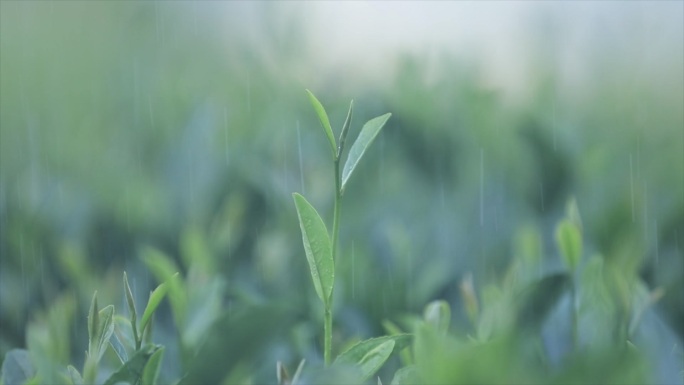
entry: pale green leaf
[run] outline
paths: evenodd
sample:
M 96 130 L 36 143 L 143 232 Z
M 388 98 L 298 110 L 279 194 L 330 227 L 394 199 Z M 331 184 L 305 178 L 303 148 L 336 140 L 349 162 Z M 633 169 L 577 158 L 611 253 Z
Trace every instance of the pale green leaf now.
M 28 350 L 22 349 L 15 349 L 8 351 L 2 364 L 1 374 L 1 378 L 4 384 L 8 385 L 13 384 L 22 384 L 35 376 L 36 370 L 33 364 Z
M 399 369 L 396 371 L 390 385 L 399 385 L 420 384 L 421 382 L 419 378 L 417 367 L 415 365 L 411 365 Z
M 309 97 L 311 103 L 316 113 L 329 141 L 331 147 L 333 158 L 337 157 L 336 156 L 336 145 L 334 137 L 327 113 L 322 105 L 308 88 L 306 91 Z
M 150 295 L 148 302 L 141 319 L 140 328 L 141 332 L 144 331 L 154 312 L 160 304 L 167 292 L 168 283 L 164 282 L 157 287 Z
M 142 385 L 156 385 L 158 380 L 159 375 L 162 361 L 164 353 L 164 347 L 161 347 L 151 355 L 144 368 L 142 378 Z
M 100 324 L 99 326 L 98 333 L 97 352 L 96 361 L 100 360 L 106 350 L 110 338 L 114 331 L 114 325 L 113 318 L 115 309 L 113 305 L 109 305 L 99 311 Z
M 360 371 L 361 381 L 364 381 L 376 373 L 389 357 L 394 349 L 395 345 L 395 341 L 391 339 L 387 340 L 373 341 L 373 343 L 366 343 L 362 342 L 356 345 L 346 352 L 340 355 L 335 361 L 336 364 L 355 365 Z
M 433 326 L 437 330 L 442 333 L 446 333 L 449 327 L 451 313 L 449 304 L 445 301 L 441 300 L 437 300 L 432 302 L 427 305 L 424 311 L 424 318 L 427 323 Z
M 154 275 L 158 283 L 166 283 L 168 286 L 168 298 L 173 312 L 177 327 L 182 330 L 184 328 L 187 315 L 187 307 L 188 297 L 185 283 L 181 277 L 176 275 L 179 270 L 173 260 L 161 251 L 151 247 L 143 247 L 141 250 L 141 256 L 144 262 Z M 137 328 L 142 335 L 143 327 Z
M 66 368 L 68 369 L 69 377 L 73 385 L 83 385 L 84 381 L 80 373 L 76 368 L 71 365 L 70 365 Z
M 555 235 L 556 241 L 562 257 L 567 267 L 572 271 L 574 271 L 580 261 L 582 253 L 582 236 L 578 225 L 569 219 L 565 219 L 557 225 Z
M 370 120 L 364 125 L 357 139 L 352 146 L 349 153 L 343 169 L 342 177 L 341 190 L 344 191 L 346 185 L 352 173 L 367 149 L 372 143 L 382 128 L 390 117 L 392 113 L 388 113 Z
M 88 318 L 88 324 L 89 346 L 89 351 L 93 354 L 95 347 L 96 342 L 99 336 L 97 334 L 99 327 L 99 311 L 97 301 L 97 291 L 95 291 L 91 301 Z
M 304 247 L 315 289 L 317 294 L 327 308 L 330 302 L 334 281 L 334 262 L 332 256 L 332 248 L 330 239 L 325 224 L 313 206 L 300 194 L 294 192 L 293 196 L 298 214 Z

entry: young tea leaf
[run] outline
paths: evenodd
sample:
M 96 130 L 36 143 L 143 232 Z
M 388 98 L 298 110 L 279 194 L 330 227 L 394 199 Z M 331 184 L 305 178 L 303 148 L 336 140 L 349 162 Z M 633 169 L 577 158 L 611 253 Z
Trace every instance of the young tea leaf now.
M 309 97 L 309 99 L 316 113 L 329 141 L 331 147 L 333 158 L 337 157 L 336 156 L 336 145 L 334 137 L 327 113 L 322 105 L 318 100 L 313 94 L 312 92 L 307 89 L 306 91 Z
M 390 117 L 392 113 L 388 113 L 370 120 L 364 125 L 357 139 L 352 146 L 349 153 L 343 169 L 342 177 L 341 190 L 344 191 L 344 190 L 349 178 L 367 149 L 372 143 L 382 128 Z
M 142 385 L 156 385 L 160 371 L 162 361 L 164 353 L 164 347 L 161 347 L 153 353 L 150 357 L 145 366 L 143 370 L 142 379 Z
M 124 289 L 129 310 L 131 323 L 134 331 L 137 335 L 137 329 L 136 331 L 137 323 L 137 313 L 134 298 L 130 287 L 127 278 L 126 272 L 123 272 Z
M 580 261 L 582 253 L 582 236 L 578 225 L 569 219 L 565 219 L 559 223 L 556 229 L 555 236 L 557 244 L 566 265 L 570 271 L 574 271 Z
M 292 378 L 291 385 L 299 385 L 300 379 L 306 360 L 302 359 L 299 364 Z
M 387 339 L 364 344 L 365 341 L 358 344 L 339 356 L 335 361 L 336 364 L 340 364 L 355 365 L 360 371 L 361 376 L 360 381 L 364 381 L 376 373 L 389 357 L 394 349 L 395 345 L 395 341 L 391 339 Z
M 323 221 L 313 206 L 300 194 L 294 192 L 293 196 L 298 214 L 304 247 L 315 289 L 317 294 L 327 308 L 330 302 L 334 281 L 334 262 L 332 258 L 332 251 L 331 242 L 327 230 Z
M 185 283 L 181 277 L 176 274 L 179 270 L 173 260 L 162 252 L 152 247 L 143 247 L 140 252 L 144 262 L 154 275 L 158 283 L 165 283 L 168 287 L 168 298 L 174 315 L 174 319 L 178 328 L 184 329 L 187 313 L 188 292 Z M 143 327 L 137 328 L 142 336 Z
M 114 310 L 115 310 L 113 305 L 109 305 L 99 311 L 100 323 L 98 333 L 97 352 L 96 361 L 99 361 L 102 357 L 108 345 L 109 340 L 114 331 L 114 321 L 113 323 Z
M 144 331 L 154 312 L 160 304 L 162 300 L 166 294 L 167 290 L 167 284 L 166 282 L 159 285 L 151 294 L 141 320 L 140 329 L 142 333 Z
M 338 148 L 337 157 L 340 158 L 342 153 L 344 150 L 344 146 L 353 115 L 353 100 L 351 100 L 349 108 L 348 113 L 342 128 L 339 139 L 339 143 Z
M 399 385 L 420 384 L 421 382 L 419 379 L 418 370 L 415 365 L 411 365 L 399 369 L 396 371 L 390 385 Z

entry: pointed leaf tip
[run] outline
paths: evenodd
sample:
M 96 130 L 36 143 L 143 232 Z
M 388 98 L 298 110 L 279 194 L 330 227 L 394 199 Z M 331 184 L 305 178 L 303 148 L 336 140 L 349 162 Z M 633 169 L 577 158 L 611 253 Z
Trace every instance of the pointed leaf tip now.
M 328 116 L 323 106 L 310 90 L 306 89 L 310 101 L 314 109 L 325 132 L 331 147 L 333 158 L 337 157 L 336 156 L 336 145 L 334 137 Z

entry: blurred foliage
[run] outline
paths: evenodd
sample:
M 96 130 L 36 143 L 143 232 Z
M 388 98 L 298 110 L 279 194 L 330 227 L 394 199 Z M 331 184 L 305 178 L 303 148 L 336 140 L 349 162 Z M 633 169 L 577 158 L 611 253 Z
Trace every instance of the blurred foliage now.
M 414 334 L 411 354 L 393 355 L 379 373 L 384 384 L 395 377 L 445 383 L 537 382 L 542 383 L 681 382 L 684 311 L 684 78 L 681 34 L 672 41 L 652 40 L 660 28 L 603 33 L 603 23 L 590 24 L 591 41 L 576 54 L 587 61 L 579 78 L 568 77 L 563 48 L 563 14 L 548 12 L 529 28 L 533 74 L 523 96 L 510 97 L 486 77 L 481 59 L 445 53 L 432 60 L 427 55 L 400 53 L 387 58 L 386 80 L 355 80 L 355 71 L 325 77 L 303 15 L 305 8 L 267 3 L 62 2 L 58 3 L 2 1 L 0 9 L 0 356 L 4 360 L 14 348 L 27 348 L 38 371 L 53 379 L 70 363 L 82 367 L 88 337 L 86 315 L 95 289 L 101 302 L 126 309 L 120 274 L 127 270 L 136 303 L 146 303 L 149 291 L 178 270 L 183 285 L 171 290 L 154 317 L 154 341 L 165 346 L 160 382 L 179 379 L 183 373 L 225 382 L 275 382 L 275 363 L 280 360 L 290 369 L 306 358 L 302 381 L 353 377 L 346 369 L 321 367 L 322 316 L 310 284 L 291 193 L 302 192 L 322 214 L 332 212 L 333 187 L 326 164 L 327 146 L 303 89 L 310 88 L 323 101 L 335 128 L 343 123 L 349 98 L 355 98 L 354 127 L 387 110 L 394 114 L 345 193 L 335 287 L 334 357 L 355 341 L 382 334 L 385 319 Z M 575 275 L 566 275 L 554 234 L 571 195 L 575 197 L 583 243 Z M 518 314 L 519 297 L 537 282 L 551 282 L 553 288 L 546 319 Z M 432 330 L 416 317 L 434 299 L 444 299 L 452 308 L 448 335 Z M 570 303 L 577 307 L 578 350 L 572 349 Z M 521 339 L 515 322 L 539 329 L 531 339 Z M 103 357 L 104 373 L 113 372 L 116 357 L 111 351 Z M 229 345 L 228 360 L 217 363 L 220 347 Z M 624 13 L 625 26 L 640 14 L 633 9 Z M 561 284 L 543 280 L 561 276 Z M 568 287 L 577 288 L 573 302 Z

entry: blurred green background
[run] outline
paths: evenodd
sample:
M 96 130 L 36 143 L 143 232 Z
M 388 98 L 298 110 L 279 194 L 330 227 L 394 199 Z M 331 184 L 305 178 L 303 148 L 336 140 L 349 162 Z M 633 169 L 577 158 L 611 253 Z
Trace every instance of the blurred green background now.
M 670 357 L 683 346 L 684 314 L 684 6 L 682 2 L 576 3 L 552 2 L 321 3 L 311 2 L 0 2 L 0 357 L 12 348 L 26 346 L 26 328 L 59 300 L 72 303 L 65 329 L 73 339 L 66 362 L 81 362 L 86 343 L 85 319 L 90 298 L 96 289 L 103 301 L 125 309 L 120 272 L 127 271 L 141 304 L 156 281 L 139 258 L 146 245 L 169 254 L 186 273 L 193 258 L 206 261 L 221 282 L 218 307 L 230 309 L 246 304 L 280 302 L 295 310 L 293 326 L 272 341 L 268 359 L 295 362 L 303 356 L 316 361 L 321 318 L 309 277 L 291 192 L 303 192 L 331 226 L 333 188 L 327 143 L 303 89 L 310 88 L 326 107 L 335 130 L 339 130 L 352 97 L 356 106 L 350 136 L 356 136 L 363 122 L 388 111 L 394 114 L 352 179 L 344 198 L 336 290 L 336 338 L 367 337 L 381 333 L 381 320 L 420 311 L 429 300 L 443 298 L 460 310 L 459 281 L 471 271 L 477 288 L 500 278 L 529 232 L 540 234 L 543 269 L 554 270 L 559 264 L 552 233 L 569 197 L 575 196 L 583 219 L 586 257 L 598 253 L 636 272 L 649 287 L 666 290 L 646 323 L 655 353 Z M 162 308 L 157 332 L 162 343 L 174 326 L 168 309 Z M 657 369 L 666 383 L 678 369 L 665 365 Z M 467 324 L 465 313 L 455 310 L 456 328 Z

